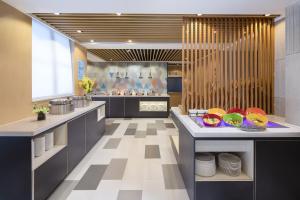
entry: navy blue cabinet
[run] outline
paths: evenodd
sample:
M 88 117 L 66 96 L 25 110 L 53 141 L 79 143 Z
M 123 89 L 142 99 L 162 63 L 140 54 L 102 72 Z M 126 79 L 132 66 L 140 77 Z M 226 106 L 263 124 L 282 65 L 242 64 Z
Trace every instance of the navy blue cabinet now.
M 284 141 L 256 141 L 256 178 L 256 200 L 300 200 L 300 189 L 299 182 L 300 176 L 298 172 L 300 168 L 300 140 L 286 140 Z
M 68 172 L 67 155 L 67 149 L 66 147 L 63 149 L 34 171 L 34 199 L 37 200 L 42 200 L 46 199 L 64 179 L 66 176 Z
M 86 115 L 86 152 L 88 152 L 97 142 L 103 135 L 105 131 L 105 120 L 104 118 L 98 122 L 97 119 L 98 115 L 97 110 L 94 110 Z
M 86 149 L 85 145 L 86 141 L 85 136 L 85 120 L 86 116 L 84 115 L 73 120 L 68 123 L 68 155 L 69 171 L 71 171 L 81 160 L 85 155 Z
M 129 98 L 125 98 L 125 117 L 139 117 L 139 97 L 129 97 L 131 98 L 127 97 Z
M 123 97 L 112 97 L 114 98 L 110 98 L 110 112 L 109 116 L 112 118 L 123 118 L 125 117 L 124 112 L 125 112 L 124 108 L 125 102 L 125 98 Z
M 92 97 L 92 100 L 95 101 L 104 101 L 106 103 L 105 106 L 105 116 L 106 118 L 110 117 L 109 115 L 110 111 L 109 113 L 110 107 L 109 97 Z

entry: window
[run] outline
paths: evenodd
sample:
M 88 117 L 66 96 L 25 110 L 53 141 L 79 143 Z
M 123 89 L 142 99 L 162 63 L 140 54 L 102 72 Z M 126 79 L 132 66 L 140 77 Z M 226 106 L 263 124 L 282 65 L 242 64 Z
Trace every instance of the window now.
M 64 96 L 73 95 L 73 78 L 72 61 L 70 40 L 64 36 L 45 25 L 33 19 L 32 24 L 32 99 L 36 101 L 46 99 Z

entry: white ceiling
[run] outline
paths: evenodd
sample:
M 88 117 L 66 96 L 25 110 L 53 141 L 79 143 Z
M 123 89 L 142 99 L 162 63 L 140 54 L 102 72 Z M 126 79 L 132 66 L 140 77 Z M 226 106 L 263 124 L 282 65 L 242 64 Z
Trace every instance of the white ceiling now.
M 29 13 L 50 13 L 54 12 L 69 13 L 113 13 L 118 12 L 136 14 L 134 13 L 155 14 L 191 14 L 195 13 L 212 14 L 262 14 L 266 13 L 279 14 L 284 14 L 284 8 L 289 4 L 296 0 L 3 0 L 6 2 L 24 12 Z

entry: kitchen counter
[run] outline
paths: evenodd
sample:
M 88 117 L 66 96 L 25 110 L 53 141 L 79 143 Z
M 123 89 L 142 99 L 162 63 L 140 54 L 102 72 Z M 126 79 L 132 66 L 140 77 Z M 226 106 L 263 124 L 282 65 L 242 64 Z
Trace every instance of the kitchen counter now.
M 98 101 L 96 102 L 92 102 L 89 106 L 82 108 L 75 108 L 74 112 L 62 115 L 55 115 L 47 114 L 46 119 L 47 120 L 39 121 L 36 120 L 36 116 L 27 118 L 14 122 L 4 125 L 0 126 L 0 136 L 9 136 L 9 137 L 13 136 L 32 137 L 37 135 L 41 133 L 54 127 L 64 123 L 85 113 L 95 109 L 105 104 L 106 103 L 102 101 Z

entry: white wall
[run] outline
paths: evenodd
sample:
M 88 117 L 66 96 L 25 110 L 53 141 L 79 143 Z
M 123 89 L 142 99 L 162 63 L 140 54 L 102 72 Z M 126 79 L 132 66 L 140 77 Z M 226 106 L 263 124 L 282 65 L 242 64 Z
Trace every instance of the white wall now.
M 286 10 L 286 72 L 285 70 L 286 78 L 286 118 L 287 122 L 295 124 L 300 126 L 300 0 L 298 2 L 290 6 Z
M 285 63 L 285 19 L 276 22 L 275 25 L 275 67 L 274 96 L 274 114 L 280 116 L 285 116 Z

